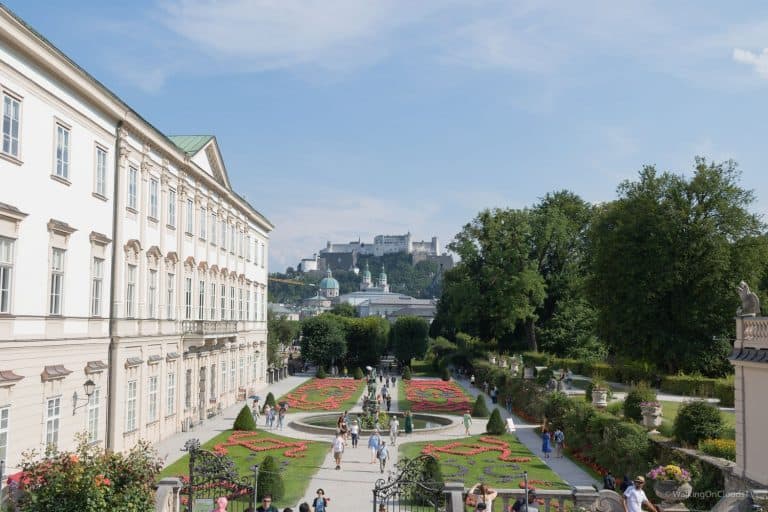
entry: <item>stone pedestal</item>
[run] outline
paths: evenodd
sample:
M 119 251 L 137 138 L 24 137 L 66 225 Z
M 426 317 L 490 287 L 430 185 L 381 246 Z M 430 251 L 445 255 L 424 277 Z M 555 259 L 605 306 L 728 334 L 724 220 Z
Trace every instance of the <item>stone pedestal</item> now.
M 592 393 L 592 403 L 595 407 L 603 409 L 607 407 L 608 403 L 608 390 L 603 388 L 593 388 Z

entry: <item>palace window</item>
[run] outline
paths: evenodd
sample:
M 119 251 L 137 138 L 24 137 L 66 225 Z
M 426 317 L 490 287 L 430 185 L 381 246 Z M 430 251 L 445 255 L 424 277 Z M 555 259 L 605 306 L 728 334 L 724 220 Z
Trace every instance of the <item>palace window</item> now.
M 149 279 L 148 280 L 147 315 L 147 317 L 151 319 L 156 317 L 157 284 L 157 271 L 150 269 L 148 275 Z
M 235 361 L 233 360 L 231 361 L 230 362 L 230 381 L 229 385 L 231 390 L 235 390 L 236 386 L 236 368 Z
M 194 233 L 194 204 L 191 199 L 187 199 L 186 217 L 187 221 L 186 232 L 191 235 Z
M 98 440 L 98 431 L 100 411 L 100 389 L 96 388 L 93 393 L 88 399 L 88 407 L 87 411 L 88 415 L 88 438 L 89 442 L 94 442 Z
M 168 225 L 174 227 L 176 226 L 176 193 L 175 189 L 169 189 L 168 194 Z
M 97 317 L 101 316 L 101 312 L 103 292 L 103 272 L 104 260 L 99 258 L 93 258 L 92 278 L 91 295 L 91 316 Z
M 217 215 L 214 213 L 211 214 L 211 220 L 210 231 L 211 241 L 210 239 L 211 244 L 216 245 L 217 241 L 216 232 L 217 234 Z
M 220 318 L 222 321 L 227 319 L 226 310 L 226 285 L 221 283 L 220 288 L 221 292 L 220 293 Z
M 62 310 L 63 292 L 64 278 L 65 250 L 53 247 L 51 257 L 50 291 L 49 302 L 49 314 L 54 315 L 62 315 Z
M 136 265 L 128 264 L 126 272 L 126 293 L 125 314 L 126 318 L 133 318 L 134 316 L 135 297 L 136 285 Z
M 47 399 L 45 424 L 46 440 L 46 447 L 56 447 L 58 442 L 59 430 L 61 414 L 61 397 Z
M 158 404 L 158 376 L 150 376 L 148 380 L 148 413 L 147 422 L 150 423 L 156 421 L 158 416 L 157 414 L 158 412 L 157 408 Z
M 132 432 L 136 430 L 137 420 L 136 414 L 137 410 L 137 383 L 136 379 L 131 381 L 127 382 L 126 397 L 126 425 L 125 432 Z
M 137 210 L 137 199 L 138 177 L 138 170 L 134 167 L 129 167 L 128 172 L 127 195 L 127 207 Z
M 149 201 L 150 205 L 149 212 L 149 216 L 157 220 L 159 216 L 158 204 L 159 190 L 159 183 L 157 179 L 153 178 L 150 180 L 149 195 Z
M 204 320 L 205 312 L 205 281 L 200 279 L 199 283 L 198 298 L 199 302 L 198 306 L 198 320 Z
M 70 147 L 70 129 L 56 122 L 56 160 L 55 175 L 65 179 L 69 179 Z
M 20 124 L 20 114 L 21 102 L 16 98 L 5 93 L 4 92 L 3 97 L 2 149 L 2 153 L 18 158 L 20 153 L 19 150 Z
M 210 320 L 216 320 L 216 284 L 211 282 L 210 289 Z
M 167 392 L 166 415 L 170 416 L 175 413 L 175 402 L 176 384 L 175 373 L 167 373 Z
M 11 307 L 12 283 L 14 264 L 14 248 L 15 240 L 3 237 L 0 237 L 0 313 L 11 313 Z
M 207 210 L 203 207 L 200 207 L 200 238 L 204 240 L 206 239 L 207 214 Z
M 169 273 L 167 276 L 167 281 L 166 292 L 167 297 L 166 308 L 166 319 L 173 319 L 175 306 L 174 298 L 175 274 Z
M 96 148 L 95 163 L 95 193 L 106 198 L 107 194 L 107 152 L 104 148 L 97 146 Z
M 9 433 L 10 407 L 2 407 L 0 410 L 0 460 L 7 460 L 7 456 Z
M 226 381 L 227 373 L 227 361 L 225 358 L 221 363 L 221 391 L 222 395 L 226 391 L 227 387 L 226 385 L 227 379 Z
M 185 376 L 185 410 L 191 409 L 192 403 L 192 369 L 187 369 Z
M 235 320 L 236 311 L 235 308 L 235 290 L 234 286 L 230 286 L 230 314 L 229 319 L 231 320 Z
M 185 280 L 185 319 L 191 319 L 192 317 L 192 278 L 188 277 Z

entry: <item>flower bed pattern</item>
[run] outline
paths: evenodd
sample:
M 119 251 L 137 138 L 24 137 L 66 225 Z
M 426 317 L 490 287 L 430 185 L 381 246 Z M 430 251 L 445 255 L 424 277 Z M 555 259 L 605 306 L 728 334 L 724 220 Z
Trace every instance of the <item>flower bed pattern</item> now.
M 454 442 L 439 447 L 428 443 L 421 451 L 422 454 L 431 455 L 438 459 L 440 458 L 440 454 L 448 454 L 462 456 L 474 456 L 485 452 L 496 451 L 500 452 L 498 459 L 505 462 L 531 462 L 531 457 L 513 457 L 511 448 L 507 442 L 489 437 L 481 437 L 479 441 L 485 444 Z
M 295 458 L 303 457 L 306 451 L 308 441 L 300 441 L 290 442 L 264 436 L 258 432 L 240 431 L 234 431 L 226 441 L 215 445 L 212 451 L 218 455 L 227 455 L 226 447 L 240 446 L 248 449 L 254 452 L 259 452 L 280 449 L 286 449 L 283 452 L 284 457 Z M 259 435 L 263 436 L 256 439 Z
M 357 394 L 361 392 L 363 381 L 351 379 L 335 378 L 326 378 L 324 379 L 314 379 L 301 385 L 281 398 L 280 401 L 286 401 L 289 405 L 289 409 L 294 408 L 299 410 L 310 411 L 323 410 L 328 411 L 341 410 L 343 404 L 355 398 Z
M 420 379 L 416 380 L 404 381 L 406 398 L 410 403 L 413 411 L 422 412 L 442 412 L 457 413 L 472 409 L 472 403 L 470 398 L 461 387 L 452 381 L 447 381 Z

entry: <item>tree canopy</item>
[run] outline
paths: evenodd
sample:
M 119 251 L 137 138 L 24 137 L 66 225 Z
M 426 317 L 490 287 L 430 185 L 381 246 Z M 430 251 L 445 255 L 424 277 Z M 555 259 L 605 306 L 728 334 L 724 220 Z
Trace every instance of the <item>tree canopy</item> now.
M 391 333 L 393 350 L 396 358 L 401 362 L 409 366 L 411 361 L 415 357 L 424 357 L 428 346 L 428 338 L 429 326 L 423 319 L 413 316 L 405 316 L 397 319 L 392 328 Z
M 344 329 L 340 319 L 334 315 L 325 314 L 310 318 L 303 321 L 301 327 L 302 336 L 301 343 L 301 353 L 304 358 L 317 364 L 326 367 L 343 359 L 347 352 L 347 344 Z

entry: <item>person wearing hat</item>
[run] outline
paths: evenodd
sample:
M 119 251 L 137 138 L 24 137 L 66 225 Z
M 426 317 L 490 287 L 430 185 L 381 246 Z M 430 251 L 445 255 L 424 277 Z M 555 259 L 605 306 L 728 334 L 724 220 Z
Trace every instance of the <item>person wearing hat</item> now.
M 643 507 L 644 506 L 653 512 L 658 512 L 656 508 L 648 499 L 643 489 L 645 482 L 645 478 L 642 476 L 638 476 L 633 480 L 633 485 L 627 488 L 623 495 L 624 499 L 624 506 L 625 512 L 641 512 Z

